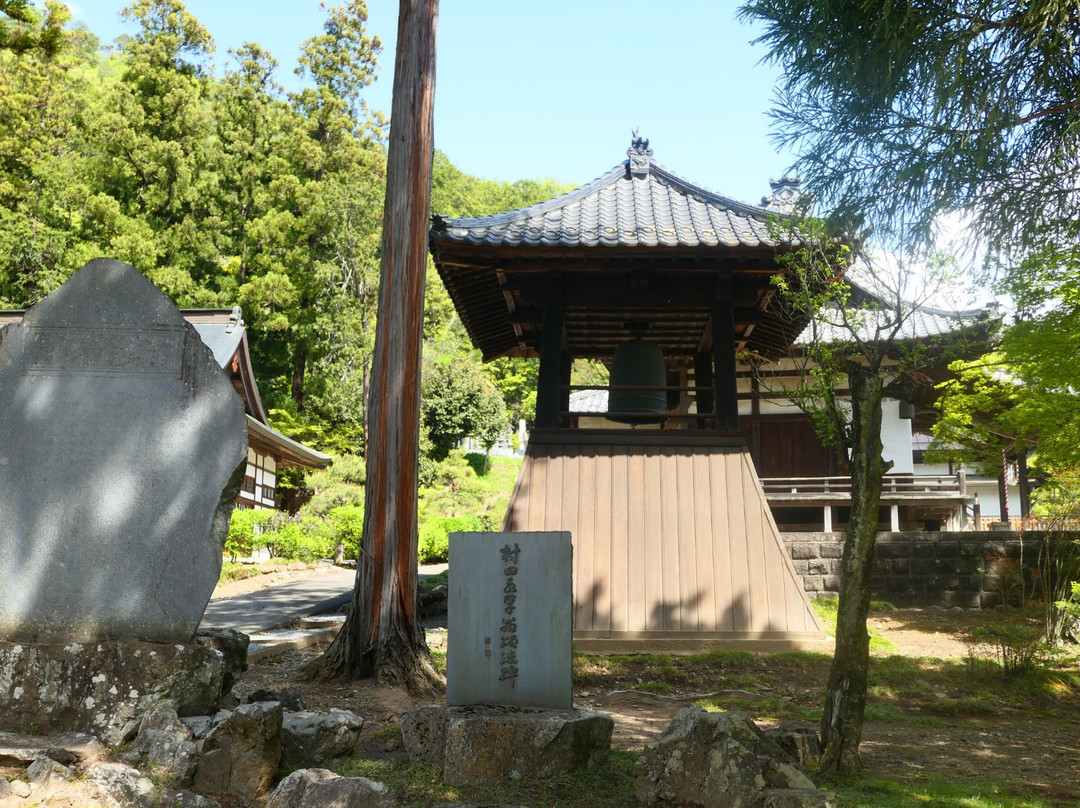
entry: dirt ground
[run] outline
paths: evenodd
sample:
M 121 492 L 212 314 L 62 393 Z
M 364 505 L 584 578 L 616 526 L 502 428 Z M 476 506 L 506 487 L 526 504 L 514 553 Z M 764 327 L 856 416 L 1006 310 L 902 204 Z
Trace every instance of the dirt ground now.
M 909 721 L 869 720 L 865 726 L 861 751 L 868 775 L 885 779 L 1003 779 L 1012 793 L 1042 797 L 1062 807 L 1080 805 L 1080 714 L 1059 711 L 1051 717 L 1004 709 L 999 715 L 946 717 L 920 726 Z M 303 693 L 309 709 L 328 710 L 331 706 L 351 710 L 364 717 L 363 754 L 373 759 L 405 754 L 398 741 L 378 731 L 394 726 L 401 714 L 431 700 L 413 698 L 403 691 L 378 687 L 365 682 L 306 682 L 298 675 L 302 665 L 320 652 L 318 648 L 289 653 L 253 666 L 236 688 L 241 697 L 260 687 L 296 689 Z M 662 732 L 679 709 L 692 704 L 701 693 L 675 691 L 662 695 L 626 691 L 614 692 L 594 683 L 587 687 L 575 687 L 575 705 L 605 711 L 615 719 L 613 747 L 635 751 Z M 949 628 L 955 617 L 927 609 L 871 613 L 870 628 L 896 646 L 892 653 L 910 657 L 965 659 L 969 648 Z M 813 699 L 822 686 L 816 672 L 801 680 L 785 681 L 776 689 Z M 245 580 L 228 586 L 256 585 Z M 776 723 L 758 719 L 762 726 Z

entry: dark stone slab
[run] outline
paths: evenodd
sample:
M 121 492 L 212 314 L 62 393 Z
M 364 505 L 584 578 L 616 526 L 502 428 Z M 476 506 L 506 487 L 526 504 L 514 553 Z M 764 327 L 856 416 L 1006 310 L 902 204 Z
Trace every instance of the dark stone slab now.
M 95 259 L 26 313 L 22 322 L 0 330 L 0 593 L 0 640 L 83 641 L 121 636 L 186 643 L 193 636 L 219 575 L 222 547 L 235 496 L 242 481 L 247 445 L 243 403 L 207 348 L 173 303 L 131 266 L 109 259 Z

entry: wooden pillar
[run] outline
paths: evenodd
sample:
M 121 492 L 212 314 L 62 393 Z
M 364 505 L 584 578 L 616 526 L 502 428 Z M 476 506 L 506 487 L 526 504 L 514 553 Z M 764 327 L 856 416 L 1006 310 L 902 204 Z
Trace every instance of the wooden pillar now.
M 1005 450 L 1001 450 L 1001 469 L 998 481 L 999 507 L 999 520 L 1005 522 L 1009 522 L 1009 512 L 1007 482 L 1007 476 L 1008 462 Z
M 1024 521 L 1024 526 L 1027 527 L 1031 515 L 1030 494 L 1030 489 L 1027 460 L 1028 450 L 1022 446 L 1018 451 L 1017 459 L 1018 475 L 1018 485 L 1020 504 L 1021 516 Z
M 751 414 L 750 433 L 748 437 L 752 460 L 757 464 L 757 468 L 762 468 L 761 431 L 760 381 L 755 371 L 751 378 Z
M 560 355 L 560 382 L 558 394 L 558 407 L 556 413 L 556 426 L 569 428 L 570 424 L 570 416 L 562 413 L 568 413 L 570 405 L 570 386 L 572 379 L 573 358 L 567 351 L 562 351 Z
M 739 429 L 733 304 L 729 279 L 718 284 L 717 296 L 713 303 L 711 315 L 712 324 L 716 426 L 719 431 L 735 432 Z
M 698 421 L 699 428 L 707 429 L 713 426 L 713 415 L 715 411 L 713 387 L 713 364 L 711 355 L 707 353 L 697 353 L 694 358 L 695 384 L 695 397 L 699 416 Z M 701 388 L 710 388 L 707 390 Z
M 558 424 L 558 414 L 561 408 L 564 371 L 563 367 L 564 361 L 563 342 L 564 320 L 561 280 L 556 274 L 552 279 L 549 289 L 549 294 L 545 305 L 540 348 L 540 365 L 537 384 L 536 427 L 543 429 L 557 428 Z

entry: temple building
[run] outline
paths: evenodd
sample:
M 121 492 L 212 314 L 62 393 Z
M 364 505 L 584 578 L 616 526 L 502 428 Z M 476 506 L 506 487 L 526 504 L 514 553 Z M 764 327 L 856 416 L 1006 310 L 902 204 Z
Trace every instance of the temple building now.
M 648 142 L 635 136 L 626 161 L 587 185 L 547 202 L 498 215 L 463 219 L 434 218 L 429 240 L 434 262 L 472 340 L 487 361 L 502 356 L 540 357 L 536 423 L 503 526 L 507 531 L 570 530 L 574 546 L 574 643 L 580 650 L 698 649 L 720 644 L 765 650 L 820 645 L 826 638 L 784 548 L 740 427 L 737 350 L 779 356 L 801 332 L 804 323 L 773 317 L 768 307 L 778 255 L 794 246 L 769 232 L 768 215 L 785 210 L 797 188 L 790 179 L 777 184 L 769 204 L 759 207 L 732 200 L 695 185 L 654 162 Z M 613 368 L 606 419 L 621 428 L 576 427 L 570 408 L 570 369 L 574 358 L 599 359 Z M 621 379 L 615 365 L 641 370 L 643 378 Z

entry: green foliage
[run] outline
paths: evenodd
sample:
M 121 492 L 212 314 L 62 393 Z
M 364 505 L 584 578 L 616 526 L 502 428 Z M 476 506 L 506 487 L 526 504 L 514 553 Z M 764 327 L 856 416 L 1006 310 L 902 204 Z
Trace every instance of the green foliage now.
M 182 307 L 243 306 L 254 369 L 276 429 L 307 444 L 335 454 L 363 453 L 365 409 L 377 304 L 386 162 L 385 119 L 366 105 L 365 94 L 376 75 L 382 46 L 367 28 L 367 4 L 352 0 L 327 8 L 323 28 L 303 43 L 300 59 L 303 87 L 287 96 L 277 81 L 278 60 L 252 41 L 226 55 L 216 54 L 210 34 L 180 0 L 136 0 L 123 12 L 130 30 L 114 53 L 100 53 L 97 38 L 76 24 L 61 4 L 48 2 L 44 11 L 20 0 L 0 0 L 0 308 L 24 308 L 43 298 L 91 258 L 107 254 L 133 264 Z M 466 176 L 440 154 L 436 161 L 435 211 L 453 214 L 493 212 L 541 201 L 565 189 L 548 182 L 499 183 Z M 503 390 L 515 418 L 531 419 L 535 404 L 535 361 L 501 360 L 497 370 L 481 371 L 484 390 L 472 419 L 489 439 L 492 420 L 507 422 L 489 389 Z M 425 335 L 433 362 L 474 362 L 465 331 L 434 271 L 429 279 Z M 215 57 L 224 69 L 214 75 Z
M 1075 534 L 1065 534 L 1051 531 L 1041 541 L 1038 557 L 1039 608 L 1042 619 L 1041 640 L 1055 650 L 1064 643 L 1075 644 L 1080 640 L 1080 626 L 1076 619 L 1076 611 L 1068 606 L 1076 582 L 1080 580 L 1080 542 L 1074 538 Z
M 263 574 L 262 570 L 255 566 L 248 564 L 243 564 L 230 561 L 225 561 L 222 565 L 221 571 L 219 577 L 219 584 L 248 579 Z
M 35 53 L 44 58 L 52 58 L 65 46 L 64 24 L 71 18 L 67 7 L 58 2 L 48 2 L 44 14 L 29 4 L 29 0 L 0 0 L 0 52 L 7 51 L 20 55 Z
M 269 524 L 274 515 L 274 511 L 258 509 L 238 509 L 233 510 L 230 519 L 230 523 L 224 547 L 225 554 L 230 556 L 234 560 L 239 557 L 249 557 L 255 549 L 261 545 L 261 533 Z
M 1056 606 L 1062 616 L 1062 621 L 1065 625 L 1067 630 L 1071 632 L 1075 640 L 1080 640 L 1080 581 L 1072 581 L 1069 585 L 1070 590 L 1068 596 L 1056 602 Z
M 291 516 L 275 511 L 273 516 L 261 535 L 261 539 L 265 544 L 272 557 L 309 563 L 322 559 L 329 558 L 333 555 L 336 539 L 324 520 L 310 517 Z
M 366 480 L 366 467 L 363 458 L 356 455 L 347 454 L 334 457 L 333 463 L 325 469 L 309 472 L 304 479 L 304 488 L 312 493 L 307 502 L 301 507 L 300 514 L 304 516 L 326 516 L 332 509 L 343 506 L 357 506 L 362 508 L 364 504 L 364 484 Z
M 536 395 L 539 367 L 539 361 L 535 359 L 523 359 L 504 357 L 492 361 L 489 366 L 494 383 L 502 395 L 509 413 L 510 428 L 515 431 L 519 420 L 525 420 L 527 428 L 531 430 L 535 422 L 536 408 Z
M 471 454 L 467 456 L 456 451 L 434 466 L 432 485 L 421 487 L 419 506 L 420 531 L 419 536 L 419 551 L 421 562 L 428 563 L 446 560 L 448 549 L 448 533 L 456 531 L 489 531 L 498 529 L 510 497 L 520 464 L 520 460 Z M 486 467 L 485 474 L 477 474 L 475 466 Z
M 364 520 L 364 509 L 362 505 L 345 505 L 331 509 L 326 517 L 326 523 L 330 532 L 330 538 L 335 545 L 339 543 L 343 546 L 343 558 L 357 560 L 359 556 L 359 549 L 362 543 Z
M 438 517 L 426 520 L 421 526 L 419 533 L 418 551 L 420 563 L 428 564 L 448 561 L 450 532 L 466 532 L 487 531 L 492 529 L 490 522 L 474 515 L 455 517 Z
M 1011 622 L 977 627 L 972 630 L 969 657 L 969 663 L 975 665 L 978 659 L 988 660 L 996 664 L 1005 677 L 1014 677 L 1027 674 L 1038 668 L 1046 668 L 1053 659 L 1052 648 L 1042 638 L 1041 625 L 1024 622 Z
M 748 0 L 741 14 L 764 24 L 768 58 L 782 65 L 785 74 L 774 112 L 778 140 L 799 150 L 798 169 L 812 194 L 841 221 L 866 220 L 878 231 L 917 250 L 929 251 L 944 214 L 964 214 L 968 241 L 986 249 L 986 275 L 1015 302 L 1017 322 L 1005 332 L 998 356 L 961 370 L 963 376 L 947 389 L 945 418 L 938 430 L 940 456 L 960 455 L 985 464 L 996 450 L 1023 451 L 1037 440 L 1040 471 L 1051 476 L 1066 472 L 1080 463 L 1080 413 L 1074 393 L 1080 386 L 1076 362 L 1060 361 L 1080 351 L 1080 223 L 1074 158 L 1080 145 L 1080 72 L 1074 55 L 1080 23 L 1073 0 L 1040 0 L 1030 3 L 955 2 L 839 5 L 820 0 Z
M 444 460 L 460 439 L 473 436 L 488 448 L 507 432 L 508 420 L 502 396 L 481 366 L 467 360 L 459 359 L 434 364 L 424 378 L 422 392 L 422 420 L 432 443 L 432 457 L 436 460 Z
M 833 3 L 826 0 L 747 0 L 740 14 L 765 26 L 760 40 L 784 73 L 773 112 L 778 142 L 798 149 L 797 170 L 823 206 L 847 219 L 866 217 L 878 230 L 927 244 L 940 214 L 967 210 L 973 219 L 972 236 L 997 249 L 1074 244 L 1078 229 L 1074 159 L 1080 140 L 1079 71 L 1074 58 L 1080 27 L 1074 0 L 1039 0 L 1035 2 Z

